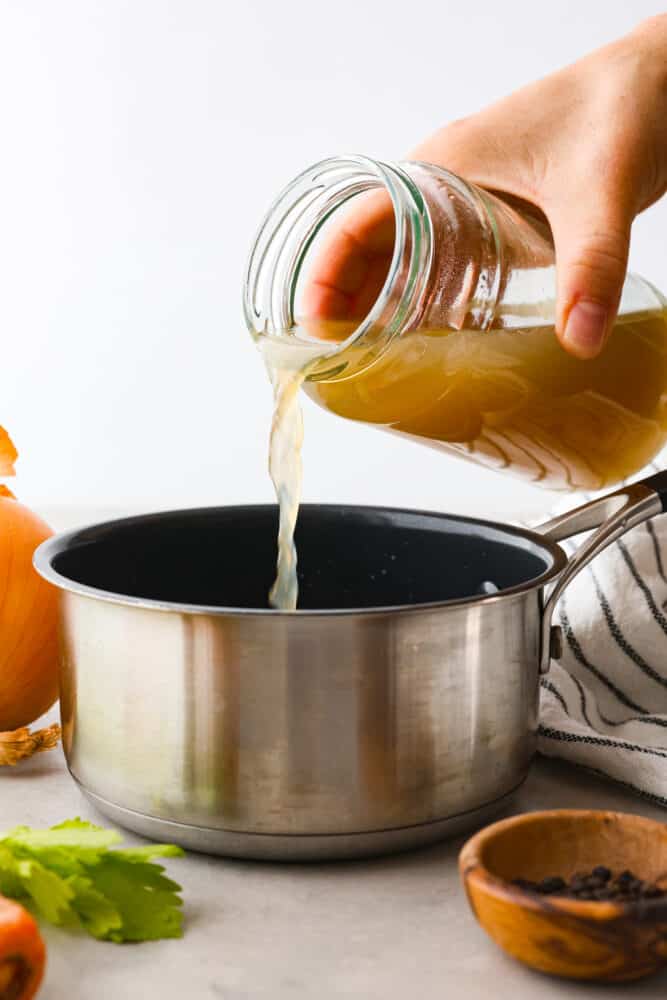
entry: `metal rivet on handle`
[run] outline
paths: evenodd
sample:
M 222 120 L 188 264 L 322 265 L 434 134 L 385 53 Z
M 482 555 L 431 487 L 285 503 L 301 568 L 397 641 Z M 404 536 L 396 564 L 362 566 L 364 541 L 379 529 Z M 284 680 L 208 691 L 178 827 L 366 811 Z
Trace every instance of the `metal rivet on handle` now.
M 560 660 L 563 652 L 563 641 L 562 630 L 560 626 L 555 625 L 550 628 L 550 639 L 549 643 L 550 657 L 551 659 Z

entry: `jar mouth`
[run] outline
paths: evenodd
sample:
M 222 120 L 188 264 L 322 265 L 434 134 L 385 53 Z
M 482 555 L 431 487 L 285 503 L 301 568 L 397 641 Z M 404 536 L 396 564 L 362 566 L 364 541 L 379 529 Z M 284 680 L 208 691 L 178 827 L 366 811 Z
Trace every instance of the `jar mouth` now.
M 282 367 L 305 369 L 309 379 L 326 380 L 346 377 L 375 362 L 393 337 L 405 329 L 417 307 L 427 280 L 433 249 L 431 219 L 419 188 L 401 168 L 358 155 L 327 158 L 304 171 L 283 190 L 269 209 L 258 232 L 247 264 L 244 286 L 244 315 L 249 331 L 257 343 Z M 351 333 L 335 342 L 302 335 L 295 312 L 298 283 L 314 241 L 339 210 L 358 195 L 377 189 L 388 194 L 394 217 L 394 243 L 384 282 L 362 319 L 350 321 Z M 354 348 L 354 360 L 349 355 L 349 348 Z

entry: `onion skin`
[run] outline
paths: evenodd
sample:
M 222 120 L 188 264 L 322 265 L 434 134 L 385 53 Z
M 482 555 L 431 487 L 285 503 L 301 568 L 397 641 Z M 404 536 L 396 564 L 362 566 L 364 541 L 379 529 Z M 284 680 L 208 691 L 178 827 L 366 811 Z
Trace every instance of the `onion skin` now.
M 58 697 L 58 592 L 38 575 L 32 564 L 33 554 L 38 545 L 53 534 L 48 525 L 16 500 L 0 495 L 0 731 L 13 730 L 29 725 L 50 708 Z

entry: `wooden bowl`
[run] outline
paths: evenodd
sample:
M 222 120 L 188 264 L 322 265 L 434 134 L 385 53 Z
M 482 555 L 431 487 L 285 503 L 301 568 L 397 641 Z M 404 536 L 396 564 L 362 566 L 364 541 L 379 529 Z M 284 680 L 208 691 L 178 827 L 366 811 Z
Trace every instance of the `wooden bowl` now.
M 490 825 L 466 843 L 459 857 L 460 872 L 471 908 L 481 926 L 510 955 L 537 970 L 554 975 L 583 980 L 618 981 L 637 979 L 653 973 L 667 963 L 667 898 L 646 900 L 639 903 L 591 902 L 536 895 L 511 884 L 513 878 L 535 881 L 558 874 L 567 879 L 577 872 L 590 872 L 596 865 L 607 865 L 615 875 L 627 868 L 641 878 L 667 889 L 667 825 L 638 816 L 604 811 L 554 810 L 521 815 Z

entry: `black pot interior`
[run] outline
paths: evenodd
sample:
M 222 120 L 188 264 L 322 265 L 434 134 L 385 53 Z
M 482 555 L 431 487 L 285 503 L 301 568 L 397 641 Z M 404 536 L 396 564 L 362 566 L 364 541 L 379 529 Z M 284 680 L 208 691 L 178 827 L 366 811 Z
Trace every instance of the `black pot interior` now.
M 554 568 L 554 555 L 536 539 L 512 528 L 446 515 L 359 507 L 303 505 L 295 534 L 299 560 L 300 608 L 321 610 L 400 606 L 445 601 L 501 591 L 535 581 Z M 172 512 L 117 521 L 73 534 L 52 560 L 53 569 L 71 581 L 115 594 L 176 603 L 246 609 L 265 609 L 276 562 L 277 509 L 269 506 L 248 506 Z

